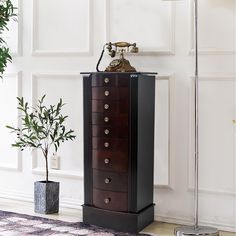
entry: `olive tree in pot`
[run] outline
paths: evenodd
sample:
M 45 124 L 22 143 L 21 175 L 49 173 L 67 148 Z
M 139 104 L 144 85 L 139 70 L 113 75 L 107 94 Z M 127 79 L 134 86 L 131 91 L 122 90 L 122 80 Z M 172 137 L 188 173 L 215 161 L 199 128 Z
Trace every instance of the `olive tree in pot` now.
M 22 114 L 21 118 L 22 122 L 22 128 L 15 128 L 11 126 L 5 126 L 13 132 L 17 134 L 17 139 L 12 146 L 18 148 L 22 151 L 28 147 L 33 149 L 37 149 L 41 150 L 45 160 L 45 165 L 46 181 L 38 181 L 34 183 L 34 194 L 35 212 L 44 214 L 57 213 L 59 209 L 59 182 L 49 181 L 48 177 L 49 169 L 48 164 L 49 152 L 53 147 L 56 153 L 61 143 L 66 141 L 75 139 L 74 131 L 70 129 L 71 130 L 66 130 L 64 123 L 68 116 L 61 115 L 61 110 L 64 105 L 62 99 L 55 105 L 45 106 L 44 104 L 45 94 L 38 102 L 36 106 L 32 108 L 31 113 L 30 111 L 28 103 L 24 101 L 24 97 L 18 97 L 18 109 L 21 110 Z

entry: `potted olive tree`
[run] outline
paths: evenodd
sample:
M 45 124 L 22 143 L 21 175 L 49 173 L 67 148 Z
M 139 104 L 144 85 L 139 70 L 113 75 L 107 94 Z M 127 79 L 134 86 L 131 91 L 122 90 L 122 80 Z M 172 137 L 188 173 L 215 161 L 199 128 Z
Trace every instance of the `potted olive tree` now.
M 57 213 L 59 209 L 59 182 L 49 181 L 48 174 L 49 170 L 48 165 L 49 152 L 52 148 L 57 152 L 60 144 L 66 141 L 75 139 L 74 131 L 70 129 L 71 130 L 66 130 L 64 123 L 68 116 L 61 115 L 61 110 L 64 105 L 61 98 L 58 103 L 59 104 L 47 106 L 43 105 L 46 94 L 40 100 L 39 98 L 37 105 L 30 111 L 28 103 L 24 101 L 24 97 L 17 97 L 18 101 L 18 108 L 22 113 L 21 119 L 22 121 L 22 128 L 17 128 L 10 126 L 5 126 L 8 128 L 14 133 L 16 133 L 17 137 L 15 143 L 12 144 L 12 146 L 18 148 L 22 151 L 26 148 L 37 149 L 41 150 L 45 160 L 45 171 L 46 177 L 44 181 L 38 181 L 34 183 L 34 194 L 35 212 L 44 214 Z
M 7 26 L 7 25 L 11 18 L 15 19 L 13 18 L 17 15 L 14 12 L 15 8 L 12 3 L 11 0 L 0 0 L 0 77 L 1 79 L 7 65 L 7 61 L 12 62 L 12 59 L 9 53 L 9 48 L 8 48 L 6 43 L 3 38 L 3 35 L 4 31 L 9 30 Z

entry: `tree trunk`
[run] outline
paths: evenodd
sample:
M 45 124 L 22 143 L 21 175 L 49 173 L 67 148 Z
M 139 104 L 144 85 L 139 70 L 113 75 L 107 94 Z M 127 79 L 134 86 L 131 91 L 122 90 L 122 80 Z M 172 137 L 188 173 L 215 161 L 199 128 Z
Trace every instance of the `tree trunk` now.
M 49 151 L 45 150 L 45 160 L 46 164 L 45 162 L 46 166 L 46 182 L 48 182 L 48 152 Z
M 46 165 L 46 182 L 48 182 L 48 159 L 49 158 L 45 157 Z

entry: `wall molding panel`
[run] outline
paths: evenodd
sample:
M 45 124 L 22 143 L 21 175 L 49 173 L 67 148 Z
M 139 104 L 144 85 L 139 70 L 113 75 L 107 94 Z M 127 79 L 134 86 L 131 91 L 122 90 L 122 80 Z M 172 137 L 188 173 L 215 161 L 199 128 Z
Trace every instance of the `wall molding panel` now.
M 189 177 L 193 175 L 193 173 L 191 173 L 191 164 L 190 166 L 191 161 L 194 157 L 194 136 L 193 138 L 194 132 L 194 111 L 193 102 L 190 102 L 190 107 L 189 112 L 190 110 L 189 117 L 189 148 L 188 169 L 188 183 L 187 190 L 188 192 L 192 192 L 194 191 L 194 187 L 192 183 L 191 182 L 191 178 Z M 199 77 L 199 82 L 212 82 L 210 83 L 219 82 L 234 82 L 234 83 L 236 87 L 236 77 L 227 75 L 218 76 L 210 75 L 206 75 L 208 76 L 203 76 Z M 199 187 L 199 192 L 204 194 L 217 195 L 222 195 L 230 197 L 236 197 L 236 193 L 235 190 L 227 190 L 211 188 Z M 191 82 L 191 84 L 189 100 L 194 102 L 194 76 L 190 76 Z
M 32 78 L 31 82 L 32 86 L 31 91 L 31 105 L 35 105 L 37 101 L 37 81 L 43 78 L 54 79 L 59 79 L 69 78 L 75 80 L 81 80 L 82 78 L 79 73 L 66 73 L 62 74 L 52 73 L 39 73 L 37 74 L 32 74 Z M 49 171 L 51 176 L 66 178 L 73 179 L 83 179 L 83 171 L 64 170 L 58 169 L 60 170 L 56 170 L 50 169 Z M 44 169 L 40 167 L 38 167 L 37 162 L 37 152 L 35 151 L 33 152 L 32 153 L 32 160 L 31 164 L 32 168 L 32 173 L 35 174 L 40 175 L 44 175 L 45 173 Z
M 11 55 L 14 57 L 18 57 L 22 56 L 22 44 L 23 46 L 22 37 L 23 37 L 22 32 L 23 34 L 22 30 L 23 12 L 23 0 L 19 0 L 15 1 L 17 2 L 18 13 L 17 20 L 16 25 L 17 23 L 17 47 L 15 51 L 12 51 Z M 14 0 L 13 3 L 14 5 Z
M 22 56 L 22 44 L 23 46 L 22 37 L 22 24 L 23 16 L 22 1 L 24 0 L 12 0 L 12 3 L 15 8 L 14 13 L 16 13 L 18 15 L 14 17 L 8 22 L 7 28 L 8 26 L 9 31 L 6 31 L 2 32 L 3 36 L 2 36 L 5 41 L 10 49 L 10 53 L 12 57 L 18 57 Z
M 199 44 L 199 55 L 236 55 L 236 47 L 230 49 L 222 47 L 220 48 L 216 48 L 212 47 L 211 49 L 210 47 L 202 48 Z M 190 44 L 189 54 L 191 55 L 195 54 L 194 43 L 194 13 L 193 8 L 194 10 L 194 5 L 193 1 L 190 1 L 190 6 L 189 10 L 190 14 L 190 30 L 189 28 L 190 36 Z M 223 0 L 222 3 L 223 5 Z M 200 2 L 199 3 L 200 5 Z M 199 20 L 200 22 L 200 19 Z
M 175 132 L 174 134 L 175 128 L 175 78 L 173 72 L 169 74 L 164 74 L 156 76 L 156 83 L 158 83 L 158 81 L 167 81 L 168 83 L 168 134 L 168 183 L 164 185 L 162 184 L 154 184 L 154 187 L 160 189 L 166 189 L 173 190 L 174 186 L 174 179 L 175 173 L 174 175 L 175 159 L 175 154 L 174 156 L 175 150 L 175 143 L 174 141 L 175 137 Z M 155 157 L 155 151 L 154 153 L 154 159 Z M 155 128 L 158 129 L 158 126 Z
M 44 50 L 37 47 L 38 42 L 37 33 L 38 28 L 37 9 L 37 2 L 41 0 L 33 0 L 33 9 L 32 30 L 32 56 L 83 56 L 88 56 L 92 55 L 92 47 L 93 41 L 92 43 L 93 31 L 93 0 L 90 0 L 86 1 L 88 5 L 86 10 L 84 11 L 88 11 L 88 27 L 87 32 L 88 30 L 87 36 L 88 42 L 89 40 L 88 46 L 89 47 L 84 50 L 73 49 L 69 50 L 59 50 L 61 49 L 53 50 Z
M 176 8 L 174 3 L 170 3 L 171 5 L 171 17 L 169 29 L 168 29 L 170 33 L 170 36 L 168 44 L 168 48 L 160 47 L 158 47 L 158 49 L 147 50 L 143 50 L 141 49 L 138 54 L 138 55 L 143 56 L 162 55 L 174 55 L 175 53 L 175 20 Z M 111 29 L 110 16 L 111 4 L 109 0 L 105 0 L 105 23 L 106 23 L 105 27 L 106 31 L 105 34 L 106 42 L 112 41 L 111 40 Z M 141 48 L 139 44 L 138 47 L 140 47 Z
M 6 79 L 6 80 L 11 78 L 16 80 L 16 84 L 15 97 L 19 97 L 22 96 L 22 72 L 17 72 L 19 73 L 8 73 L 4 75 L 4 79 Z M 15 158 L 16 160 L 16 164 L 13 166 L 0 166 L 0 170 L 9 171 L 14 171 L 21 172 L 22 170 L 22 154 L 20 150 L 18 150 L 17 149 Z M 19 116 L 20 118 L 20 113 L 18 109 L 17 111 L 17 116 L 16 118 L 17 122 L 17 126 L 19 127 L 21 126 L 21 122 Z
M 18 13 L 19 11 L 18 18 L 18 46 L 17 50 L 18 49 L 15 56 L 22 56 L 23 54 L 23 0 L 18 0 Z M 14 54 L 13 55 L 14 57 Z

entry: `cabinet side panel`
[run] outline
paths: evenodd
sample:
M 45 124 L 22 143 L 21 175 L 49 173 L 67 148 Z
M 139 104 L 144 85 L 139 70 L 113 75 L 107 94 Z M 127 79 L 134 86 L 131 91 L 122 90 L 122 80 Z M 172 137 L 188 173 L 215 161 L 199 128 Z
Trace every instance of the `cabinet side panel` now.
M 136 77 L 131 77 L 130 80 L 130 98 L 129 103 L 130 101 L 129 122 L 129 159 L 128 184 L 129 188 L 128 193 L 128 210 L 131 212 L 137 212 L 137 114 L 138 116 L 137 111 L 138 101 L 137 97 L 138 91 L 138 78 Z
M 138 211 L 148 206 L 153 203 L 153 180 L 154 158 L 154 127 L 155 105 L 155 76 L 148 76 L 140 75 L 138 78 L 138 109 L 137 132 L 138 143 L 137 148 L 137 209 Z
M 92 205 L 92 147 L 91 126 L 91 111 L 92 113 L 91 104 L 91 77 L 84 76 L 83 79 L 83 100 L 84 120 L 84 204 L 88 205 Z

